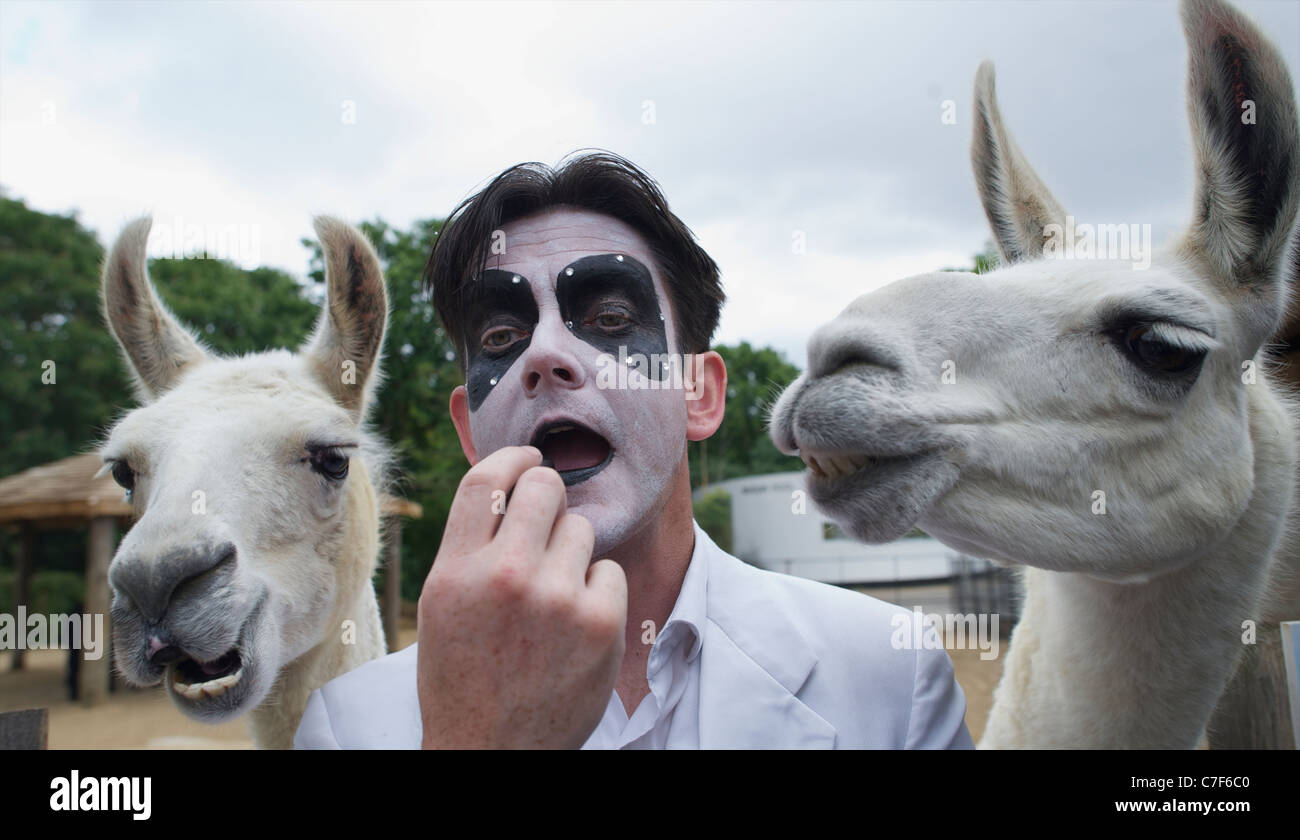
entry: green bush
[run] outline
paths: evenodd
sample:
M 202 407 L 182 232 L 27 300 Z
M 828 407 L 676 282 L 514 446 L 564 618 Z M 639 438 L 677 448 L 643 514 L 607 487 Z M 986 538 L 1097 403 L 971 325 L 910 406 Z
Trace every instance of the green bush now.
M 700 526 L 722 550 L 728 553 L 732 553 L 732 536 L 731 500 L 729 493 L 724 488 L 705 493 L 694 505 L 694 516 Z
M 27 614 L 71 614 L 80 611 L 77 606 L 83 602 L 84 590 L 82 576 L 76 573 L 61 571 L 37 571 L 32 575 L 26 607 Z M 0 612 L 16 615 L 15 584 L 15 573 L 11 571 L 0 571 Z

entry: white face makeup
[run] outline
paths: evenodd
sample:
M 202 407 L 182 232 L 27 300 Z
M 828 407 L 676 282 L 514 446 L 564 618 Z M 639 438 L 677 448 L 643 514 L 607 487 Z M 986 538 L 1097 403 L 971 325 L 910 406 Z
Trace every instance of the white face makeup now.
M 600 388 L 597 381 L 608 382 L 608 357 L 618 358 L 620 346 L 632 357 L 677 350 L 677 343 L 669 300 L 649 248 L 639 234 L 621 221 L 591 212 L 557 208 L 504 226 L 506 254 L 491 257 L 478 282 L 483 294 L 467 296 L 465 328 L 470 435 L 479 460 L 505 445 L 536 445 L 567 482 L 567 510 L 587 517 L 595 531 L 594 553 L 599 557 L 622 543 L 660 512 L 686 446 L 686 411 L 684 390 L 648 379 L 649 362 L 630 369 L 616 381 L 628 388 Z

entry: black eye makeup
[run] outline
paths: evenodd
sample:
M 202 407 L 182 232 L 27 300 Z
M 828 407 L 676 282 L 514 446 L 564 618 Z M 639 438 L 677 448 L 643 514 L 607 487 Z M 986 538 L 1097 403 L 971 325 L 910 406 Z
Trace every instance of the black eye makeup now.
M 557 296 L 562 317 L 567 327 L 582 340 L 605 353 L 629 359 L 628 370 L 636 370 L 651 379 L 663 380 L 668 372 L 662 363 L 667 360 L 666 320 L 660 309 L 650 272 L 644 265 L 630 256 L 621 254 L 585 256 L 566 267 L 557 279 Z
M 648 267 L 625 253 L 586 256 L 565 267 L 557 277 L 556 293 L 561 319 L 575 336 L 603 353 L 629 360 L 626 367 L 656 381 L 668 378 L 666 326 Z M 467 393 L 470 410 L 476 410 L 527 348 L 540 316 L 531 284 L 525 276 L 497 269 L 485 270 L 465 297 Z
M 510 272 L 492 269 L 483 272 L 465 298 L 467 394 L 470 410 L 476 410 L 507 371 L 528 347 L 539 316 L 531 285 L 523 276 Z

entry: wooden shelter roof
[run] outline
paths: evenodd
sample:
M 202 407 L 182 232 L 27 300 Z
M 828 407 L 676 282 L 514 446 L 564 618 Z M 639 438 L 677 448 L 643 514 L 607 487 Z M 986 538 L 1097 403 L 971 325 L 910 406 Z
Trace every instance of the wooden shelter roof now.
M 21 521 L 39 524 L 69 524 L 77 520 L 88 520 L 100 517 L 130 518 L 133 512 L 131 505 L 125 500 L 122 488 L 108 475 L 95 478 L 102 465 L 100 457 L 93 453 L 73 456 L 31 468 L 0 479 L 0 524 L 16 523 Z M 419 518 L 423 513 L 419 504 L 406 499 L 385 495 L 380 500 L 381 514 Z

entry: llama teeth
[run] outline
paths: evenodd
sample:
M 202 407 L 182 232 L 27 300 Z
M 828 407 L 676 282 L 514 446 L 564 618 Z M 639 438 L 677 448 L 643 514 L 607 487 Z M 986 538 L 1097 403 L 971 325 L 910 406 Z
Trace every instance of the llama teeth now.
M 223 690 L 233 686 L 239 682 L 242 677 L 242 667 L 234 673 L 224 676 L 212 682 L 215 684 L 221 686 Z
M 188 699 L 195 700 L 199 699 L 202 695 L 202 690 L 200 686 L 187 684 L 175 681 L 173 687 L 175 691 Z
M 823 466 L 830 465 L 833 469 L 832 477 L 845 476 L 876 463 L 876 459 L 866 455 L 855 455 L 844 454 L 836 456 L 821 456 L 821 462 Z
M 242 679 L 242 667 L 234 673 L 199 684 L 187 684 L 181 681 L 178 675 L 173 681 L 173 689 L 179 694 L 191 700 L 197 700 L 203 697 L 213 698 L 220 696 L 225 693 Z

